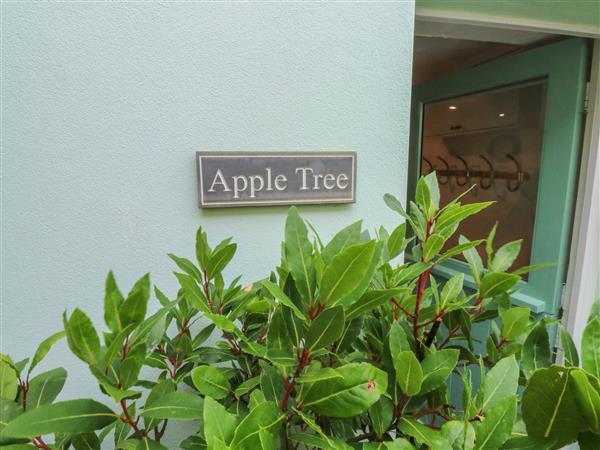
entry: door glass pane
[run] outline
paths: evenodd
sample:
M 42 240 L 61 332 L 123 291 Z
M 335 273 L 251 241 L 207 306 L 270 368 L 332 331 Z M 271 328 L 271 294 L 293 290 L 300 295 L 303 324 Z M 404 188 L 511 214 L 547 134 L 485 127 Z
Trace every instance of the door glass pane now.
M 520 256 L 515 263 L 515 267 L 530 264 L 542 145 L 545 104 L 547 81 L 539 80 L 494 90 L 472 94 L 427 104 L 424 113 L 424 130 L 421 171 L 424 175 L 436 169 L 443 205 L 473 185 L 475 186 L 462 202 L 496 201 L 494 205 L 464 222 L 460 232 L 471 240 L 485 238 L 495 223 L 500 222 L 495 239 L 495 247 L 516 239 L 523 239 Z M 458 238 L 458 234 L 447 243 L 448 248 L 457 244 Z

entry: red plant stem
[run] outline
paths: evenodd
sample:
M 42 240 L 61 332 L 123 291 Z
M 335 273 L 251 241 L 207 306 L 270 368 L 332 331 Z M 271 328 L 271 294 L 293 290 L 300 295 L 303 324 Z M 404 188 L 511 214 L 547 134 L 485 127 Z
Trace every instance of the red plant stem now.
M 414 318 L 414 314 L 409 311 L 401 305 L 399 303 L 396 298 L 393 298 L 392 296 L 391 302 L 399 309 L 405 314 L 412 318 Z
M 448 336 L 442 342 L 438 347 L 438 349 L 440 349 L 444 347 L 448 344 L 451 338 L 454 337 L 460 328 L 461 327 L 457 326 L 450 330 Z
M 413 336 L 415 340 L 416 350 L 417 355 L 420 359 L 421 355 L 421 344 L 419 338 L 419 318 L 421 305 L 426 285 L 427 279 L 431 270 L 430 269 L 420 274 L 419 278 L 415 306 L 415 310 L 413 318 Z
M 165 433 L 168 422 L 168 419 L 164 419 L 162 427 L 159 431 L 157 426 L 155 429 L 155 440 L 159 443 L 164 434 Z
M 425 322 L 421 323 L 417 325 L 419 328 L 424 327 L 431 324 L 435 322 L 438 322 L 444 314 L 444 310 L 442 308 L 436 315 L 435 317 Z
M 310 306 L 308 311 L 310 319 L 313 320 L 315 320 L 323 310 L 324 310 L 325 306 L 324 304 L 318 304 L 316 310 L 314 310 L 312 305 Z
M 134 421 L 130 415 L 127 407 L 126 400 L 122 399 L 120 402 L 125 418 L 124 422 L 130 425 L 135 432 L 137 434 L 141 437 L 143 437 L 144 433 L 139 429 L 137 425 L 137 421 Z
M 21 381 L 19 378 L 19 383 L 22 390 L 23 395 L 22 396 L 22 407 L 23 411 L 26 411 L 26 406 L 27 396 L 29 389 L 29 385 L 28 381 Z
M 291 381 L 287 380 L 288 379 L 284 380 L 285 386 L 285 390 L 284 395 L 280 404 L 281 411 L 285 411 L 287 407 L 291 394 L 297 382 L 297 379 L 302 372 L 304 368 L 307 364 L 309 360 L 310 355 L 308 351 L 304 351 L 301 356 L 299 360 L 297 365 L 296 370 Z
M 440 318 L 435 321 L 433 325 L 429 331 L 426 339 L 425 344 L 426 348 L 431 346 L 440 327 L 441 323 L 441 318 Z
M 496 345 L 496 349 L 499 350 L 502 346 L 508 342 L 509 341 L 505 338 L 502 338 Z
M 443 408 L 448 406 L 446 405 L 442 405 L 442 406 L 424 409 L 412 415 L 416 419 L 417 419 L 424 416 L 432 414 L 438 415 L 443 418 L 447 420 L 454 420 L 450 416 L 443 411 Z
M 41 436 L 38 436 L 33 439 L 33 443 L 35 446 L 35 447 L 47 450 L 51 450 L 49 446 L 44 442 Z
M 210 281 L 207 277 L 206 271 L 203 272 L 204 276 L 203 289 L 211 312 L 214 312 L 213 305 L 210 293 L 210 287 L 209 285 Z
M 428 277 L 432 269 L 429 269 L 419 275 L 419 277 L 415 305 L 415 310 L 413 318 L 413 336 L 415 340 L 416 352 L 419 359 L 422 357 L 421 344 L 419 338 L 419 317 L 421 305 Z M 428 221 L 427 225 L 425 241 L 429 238 L 431 230 L 432 221 Z M 423 250 L 423 241 L 420 242 L 421 250 L 421 255 Z M 422 255 L 420 259 L 423 259 Z

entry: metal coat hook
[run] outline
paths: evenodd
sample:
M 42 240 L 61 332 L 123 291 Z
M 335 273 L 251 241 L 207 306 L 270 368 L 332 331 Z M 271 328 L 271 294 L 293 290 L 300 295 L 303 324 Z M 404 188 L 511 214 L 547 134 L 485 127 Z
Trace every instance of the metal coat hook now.
M 488 170 L 490 175 L 488 176 L 489 181 L 488 183 L 484 183 L 485 177 L 481 176 L 479 183 L 482 189 L 488 189 L 492 186 L 494 179 L 495 172 L 494 171 L 493 166 L 489 160 L 489 159 L 484 156 L 480 154 L 479 157 L 485 161 L 488 166 Z
M 463 182 L 459 181 L 459 176 L 457 173 L 456 178 L 456 184 L 459 186 L 463 186 L 467 184 L 469 182 L 470 178 L 470 171 L 467 162 L 460 156 L 456 155 L 455 157 L 461 161 L 464 167 L 465 174 L 463 179 L 465 180 Z
M 517 182 L 515 186 L 511 185 L 511 181 L 507 178 L 506 184 L 509 191 L 513 192 L 517 191 L 520 187 L 524 177 L 520 163 L 511 155 L 510 154 L 506 154 L 506 158 L 510 159 L 515 164 L 517 171 Z
M 428 174 L 432 173 L 435 169 L 433 165 L 431 163 L 427 158 L 423 157 L 423 161 L 429 166 Z
M 445 167 L 446 173 L 449 173 L 451 169 L 447 161 L 440 156 L 438 156 L 438 159 L 443 163 Z M 449 183 L 450 179 L 450 178 L 447 174 L 445 181 L 442 181 L 442 177 L 440 174 L 438 177 L 438 181 L 440 185 L 445 185 Z

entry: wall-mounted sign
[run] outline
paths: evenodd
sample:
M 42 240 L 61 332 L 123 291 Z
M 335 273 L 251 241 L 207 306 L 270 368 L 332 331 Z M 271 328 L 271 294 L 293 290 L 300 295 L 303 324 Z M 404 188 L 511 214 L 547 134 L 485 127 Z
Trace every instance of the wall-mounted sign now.
M 317 152 L 307 153 L 277 152 L 256 153 L 252 152 L 197 152 L 199 207 L 220 207 L 291 204 L 355 203 L 356 177 L 356 152 Z

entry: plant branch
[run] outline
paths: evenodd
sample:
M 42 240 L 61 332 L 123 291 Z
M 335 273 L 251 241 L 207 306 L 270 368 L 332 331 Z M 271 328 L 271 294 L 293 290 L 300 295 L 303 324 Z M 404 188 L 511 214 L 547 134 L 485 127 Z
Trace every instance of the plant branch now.
M 125 423 L 129 424 L 136 434 L 140 437 L 144 437 L 145 433 L 141 430 L 139 428 L 137 424 L 137 420 L 133 420 L 129 413 L 125 399 L 122 399 L 120 402 L 124 415 L 122 419 Z
M 401 305 L 397 300 L 396 298 L 392 297 L 391 302 L 399 309 L 405 314 L 414 319 L 415 315 Z
M 300 356 L 296 370 L 291 381 L 286 378 L 284 381 L 285 387 L 285 391 L 282 399 L 280 403 L 280 407 L 281 411 L 285 411 L 287 407 L 291 394 L 297 382 L 297 379 L 302 372 L 304 368 L 308 363 L 310 354 L 305 350 Z

